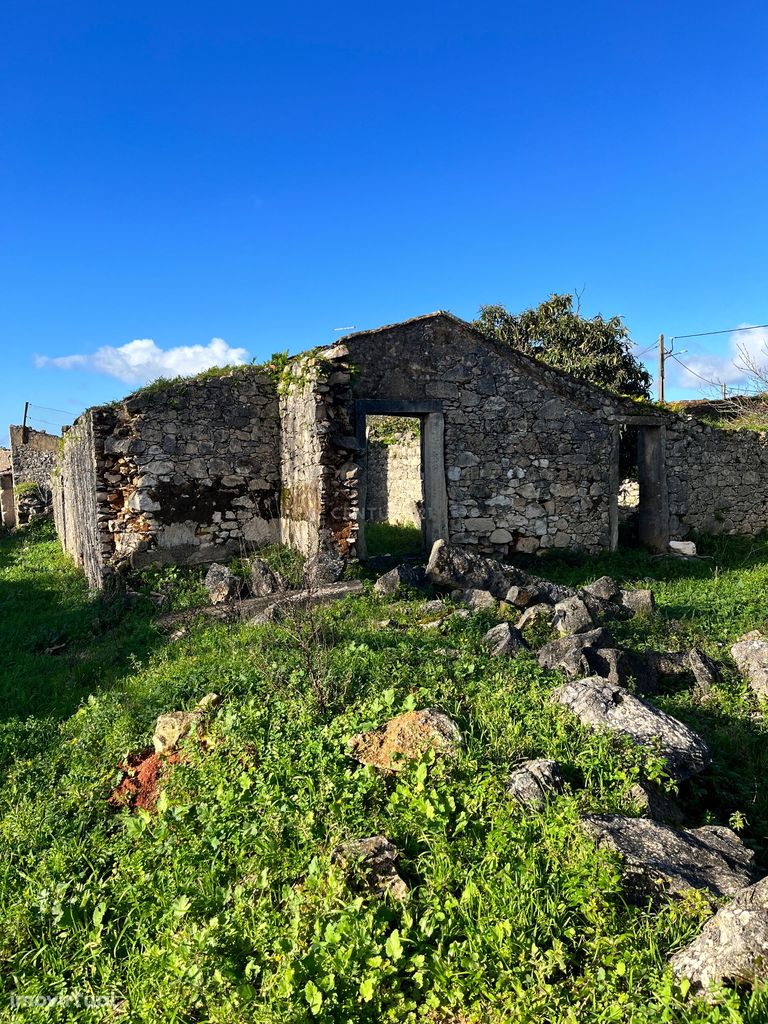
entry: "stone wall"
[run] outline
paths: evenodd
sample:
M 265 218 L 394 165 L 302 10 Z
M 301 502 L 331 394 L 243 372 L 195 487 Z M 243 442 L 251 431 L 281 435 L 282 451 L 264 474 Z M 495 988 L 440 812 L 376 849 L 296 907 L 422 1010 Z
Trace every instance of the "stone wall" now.
M 368 419 L 366 520 L 376 522 L 388 522 L 393 524 L 421 526 L 422 518 L 421 512 L 423 499 L 420 432 L 418 420 L 406 421 L 397 418 L 372 416 Z
M 552 547 L 577 547 L 593 552 L 610 547 L 612 536 L 611 490 L 618 488 L 612 479 L 615 444 L 614 424 L 618 413 L 632 412 L 632 403 L 624 403 L 483 338 L 467 324 L 443 313 L 344 339 L 352 366 L 354 395 L 358 398 L 401 401 L 438 400 L 443 409 L 450 541 L 476 546 L 481 550 L 501 554 L 516 551 L 534 552 Z
M 672 538 L 683 538 L 690 533 L 757 535 L 768 530 L 768 433 L 743 430 L 734 431 L 712 428 L 693 419 L 670 417 L 666 432 L 666 460 L 669 497 L 670 529 Z
M 60 438 L 46 432 L 14 425 L 9 427 L 11 461 L 14 491 L 14 515 L 16 523 L 25 524 L 34 514 L 43 514 L 49 511 L 51 496 L 51 477 L 54 469 Z M 24 484 L 35 484 L 38 491 L 25 495 L 23 488 Z
M 354 555 L 358 528 L 357 489 L 358 467 L 353 457 L 357 445 L 350 416 L 350 376 L 346 362 L 346 348 L 338 346 L 292 360 L 286 368 L 279 382 L 281 431 L 280 449 L 281 479 L 280 540 L 310 556 L 324 549 L 331 549 L 345 555 Z
M 271 375 L 252 366 L 141 390 L 115 406 L 93 412 L 91 439 L 87 425 L 78 422 L 83 444 L 92 446 L 99 522 L 98 546 L 106 573 L 126 565 L 198 564 L 248 553 L 258 546 L 279 540 L 279 415 L 275 385 Z M 83 460 L 71 460 L 74 478 L 67 483 L 66 465 L 61 466 L 66 485 L 76 492 L 92 487 Z M 82 562 L 82 546 L 65 526 L 66 547 Z
M 10 529 L 14 527 L 16 522 L 13 489 L 13 482 L 10 449 L 0 448 L 0 522 L 5 528 Z
M 639 429 L 638 464 L 642 463 L 638 533 L 643 541 L 661 551 L 668 540 L 695 531 L 753 534 L 768 529 L 768 443 L 764 434 L 716 430 L 693 420 L 610 395 L 493 342 L 450 314 L 440 313 L 343 339 L 336 346 L 295 357 L 280 374 L 251 367 L 143 389 L 120 403 L 85 414 L 66 435 L 56 487 L 56 521 L 66 549 L 80 561 L 94 586 L 120 567 L 167 563 L 190 564 L 226 559 L 279 539 L 310 556 L 327 548 L 352 557 L 366 552 L 359 531 L 362 510 L 394 520 L 406 518 L 386 478 L 408 481 L 410 516 L 418 479 L 427 543 L 439 537 L 497 555 L 576 547 L 593 553 L 611 548 L 618 535 L 621 425 Z M 420 417 L 423 441 L 385 447 L 367 443 L 365 422 L 386 414 Z M 405 474 L 393 469 L 404 450 Z
M 12 468 L 15 486 L 34 481 L 45 494 L 51 491 L 51 477 L 54 467 L 60 439 L 57 435 L 53 435 L 27 427 L 17 426 L 9 426 Z
M 316 390 L 320 373 L 317 365 L 307 360 L 297 360 L 287 366 L 280 381 L 280 418 L 282 427 L 280 441 L 280 537 L 282 542 L 309 556 L 318 552 L 322 498 L 322 438 L 319 428 L 324 412 L 320 395 Z
M 91 587 L 100 588 L 104 582 L 105 568 L 114 550 L 112 536 L 109 530 L 109 508 L 105 501 L 106 495 L 97 477 L 97 465 L 103 464 L 103 446 L 114 425 L 114 416 L 111 409 L 86 412 L 64 433 L 60 453 L 52 480 L 54 521 L 62 546 L 81 566 Z

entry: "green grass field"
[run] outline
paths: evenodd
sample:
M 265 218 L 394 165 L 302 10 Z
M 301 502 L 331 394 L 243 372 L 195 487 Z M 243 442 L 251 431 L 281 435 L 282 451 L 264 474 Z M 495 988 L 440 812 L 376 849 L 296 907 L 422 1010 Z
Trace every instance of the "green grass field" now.
M 372 556 L 386 554 L 404 557 L 419 555 L 423 550 L 423 540 L 421 528 L 412 525 L 402 524 L 393 524 L 386 522 L 367 522 L 365 526 L 365 536 L 368 554 Z
M 732 993 L 715 1007 L 694 999 L 671 979 L 665 964 L 670 953 L 697 933 L 706 914 L 701 898 L 671 901 L 656 913 L 624 903 L 618 863 L 583 837 L 577 819 L 584 811 L 632 811 L 627 791 L 641 772 L 659 772 L 659 765 L 625 743 L 593 735 L 553 708 L 547 697 L 558 681 L 526 655 L 501 662 L 486 655 L 479 640 L 493 620 L 479 614 L 441 630 L 422 630 L 423 596 L 385 603 L 369 593 L 275 625 L 195 625 L 175 641 L 157 629 L 152 601 L 90 600 L 80 574 L 63 558 L 49 526 L 36 526 L 0 540 L 0 635 L 4 660 L 0 714 L 0 1009 L 2 1019 L 155 1022 L 428 1022 L 432 1024 L 767 1021 L 767 995 Z M 743 838 L 768 859 L 767 720 L 728 665 L 727 644 L 746 630 L 768 625 L 768 542 L 722 541 L 703 546 L 711 561 L 677 562 L 625 551 L 597 560 L 539 560 L 535 569 L 557 581 L 586 582 L 608 572 L 624 584 L 652 586 L 660 607 L 656 619 L 620 624 L 619 639 L 636 650 L 701 645 L 725 666 L 724 680 L 705 704 L 685 691 L 669 692 L 657 702 L 699 730 L 714 750 L 715 768 L 684 792 L 694 822 L 744 823 Z M 158 714 L 191 706 L 209 690 L 226 697 L 206 744 L 191 741 L 167 780 L 156 814 L 113 810 L 107 802 L 126 754 L 147 747 Z M 416 763 L 388 779 L 346 757 L 346 738 L 406 709 L 440 706 L 457 720 L 465 739 L 458 759 Z M 385 833 L 402 851 L 398 868 L 412 890 L 402 904 L 353 889 L 330 857 L 339 841 Z M 511 765 L 533 755 L 559 759 L 570 786 L 540 814 L 511 806 L 504 787 Z M 165 583 L 177 608 L 200 599 L 200 572 L 170 571 L 138 581 L 145 592 Z M 12 999 L 76 994 L 115 997 L 109 1009 L 13 1008 Z

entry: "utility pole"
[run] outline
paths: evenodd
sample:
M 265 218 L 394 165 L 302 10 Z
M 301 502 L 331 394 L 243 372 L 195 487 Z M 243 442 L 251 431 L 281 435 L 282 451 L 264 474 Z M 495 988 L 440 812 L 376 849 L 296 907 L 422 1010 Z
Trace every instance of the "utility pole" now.
M 657 398 L 660 403 L 664 403 L 665 399 L 665 360 L 666 354 L 664 344 L 664 336 L 662 332 L 658 339 L 658 371 Z
M 29 402 L 26 400 L 24 408 L 22 431 L 22 443 L 26 444 L 28 442 L 27 419 L 28 414 Z

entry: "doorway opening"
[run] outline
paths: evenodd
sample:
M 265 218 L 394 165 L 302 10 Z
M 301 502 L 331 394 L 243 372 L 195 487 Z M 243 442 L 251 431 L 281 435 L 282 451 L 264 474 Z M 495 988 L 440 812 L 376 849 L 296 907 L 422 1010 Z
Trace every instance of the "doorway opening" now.
M 623 546 L 638 546 L 638 516 L 640 500 L 640 489 L 638 467 L 638 444 L 640 427 L 628 424 L 622 424 L 619 429 L 618 522 L 618 543 Z
M 616 480 L 617 490 L 614 496 L 617 528 L 616 536 L 619 543 L 628 546 L 643 546 L 659 553 L 667 550 L 669 530 L 665 456 L 665 435 L 663 426 L 626 422 L 619 425 Z
M 445 471 L 444 420 L 441 403 L 437 401 L 414 402 L 398 400 L 359 400 L 355 403 L 356 437 L 360 455 L 358 531 L 357 547 L 359 558 L 384 554 L 400 557 L 420 555 L 430 551 L 435 540 L 448 538 L 448 510 Z
M 374 415 L 366 417 L 366 446 L 367 488 L 365 518 L 366 541 L 369 555 L 419 555 L 424 549 L 424 497 L 421 434 L 421 420 L 417 417 Z

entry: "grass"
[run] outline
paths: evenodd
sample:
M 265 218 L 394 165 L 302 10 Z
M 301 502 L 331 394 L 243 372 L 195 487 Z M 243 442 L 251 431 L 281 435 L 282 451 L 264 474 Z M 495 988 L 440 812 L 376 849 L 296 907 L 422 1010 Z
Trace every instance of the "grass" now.
M 421 528 L 413 525 L 405 524 L 394 524 L 386 522 L 366 522 L 365 527 L 365 536 L 368 554 L 372 556 L 387 554 L 404 557 L 420 554 L 423 550 L 423 540 Z
M 433 1024 L 766 1021 L 768 1001 L 763 993 L 730 993 L 715 1007 L 694 999 L 665 969 L 669 954 L 697 933 L 706 914 L 699 899 L 669 902 L 655 913 L 625 904 L 618 864 L 584 838 L 577 817 L 586 811 L 632 811 L 627 791 L 642 771 L 659 772 L 659 764 L 624 743 L 591 734 L 557 711 L 547 699 L 555 682 L 528 655 L 500 662 L 487 656 L 479 641 L 492 621 L 481 614 L 436 630 L 422 630 L 423 598 L 408 596 L 386 603 L 370 593 L 277 624 L 199 625 L 172 642 L 154 626 L 155 607 L 147 597 L 113 603 L 89 599 L 82 577 L 62 557 L 48 527 L 37 525 L 0 541 L 0 632 L 6 657 L 0 736 L 3 774 L 0 783 L 0 1005 L 9 1018 L 11 996 L 114 995 L 119 1019 L 141 1022 L 429 1022 Z M 765 855 L 768 815 L 760 790 L 766 777 L 764 717 L 728 668 L 724 645 L 744 630 L 768 623 L 768 543 L 729 541 L 707 547 L 712 562 L 673 562 L 625 552 L 598 560 L 554 559 L 535 563 L 549 577 L 577 584 L 609 571 L 624 583 L 652 586 L 661 610 L 657 619 L 621 625 L 621 640 L 638 648 L 698 642 L 726 665 L 725 679 L 707 704 L 696 704 L 686 692 L 669 692 L 662 703 L 700 729 L 716 753 L 714 775 L 685 793 L 699 819 L 726 823 L 736 811 L 747 817 L 746 836 Z M 206 744 L 187 742 L 184 760 L 170 774 L 156 814 L 114 812 L 106 802 L 126 753 L 147 746 L 157 714 L 192 705 L 210 689 L 226 697 Z M 404 710 L 438 705 L 455 718 L 464 736 L 456 761 L 425 760 L 388 779 L 345 755 L 345 739 Z M 412 893 L 400 904 L 351 887 L 330 856 L 338 842 L 379 833 L 386 834 L 402 851 L 398 866 Z M 511 807 L 504 787 L 510 766 L 531 755 L 559 759 L 570 787 L 540 815 Z M 138 581 L 144 592 L 164 582 L 172 606 L 193 605 L 200 574 L 167 571 Z M 23 1020 L 113 1020 L 115 1010 L 27 1008 Z
M 711 427 L 718 429 L 731 431 L 746 430 L 765 432 L 768 428 L 768 423 L 764 413 L 745 413 L 738 416 L 721 418 L 701 417 L 701 421 Z

